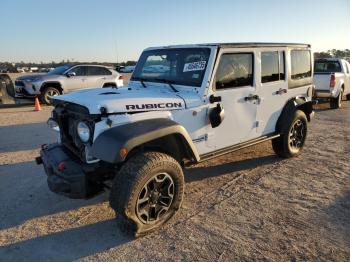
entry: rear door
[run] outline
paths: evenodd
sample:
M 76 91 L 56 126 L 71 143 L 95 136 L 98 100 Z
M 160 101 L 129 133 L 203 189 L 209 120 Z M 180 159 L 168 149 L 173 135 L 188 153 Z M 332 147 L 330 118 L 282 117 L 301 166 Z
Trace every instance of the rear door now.
M 224 107 L 225 117 L 222 123 L 209 134 L 209 139 L 213 139 L 216 149 L 220 149 L 226 147 L 248 140 L 256 136 L 255 124 L 257 100 L 255 99 L 254 62 L 255 56 L 254 51 L 241 49 L 222 49 L 219 54 L 218 59 L 218 63 L 214 70 L 213 88 L 215 96 L 221 97 L 220 104 Z
M 95 66 L 88 66 L 87 69 L 87 87 L 90 88 L 98 88 L 103 86 L 105 82 L 111 81 L 111 77 L 112 73 L 107 69 L 103 67 Z
M 312 57 L 309 49 L 299 48 L 294 49 L 284 48 L 272 49 L 261 50 L 259 58 L 261 59 L 259 82 L 257 80 L 257 93 L 259 97 L 259 103 L 257 107 L 257 134 L 260 136 L 276 132 L 276 125 L 280 115 L 285 105 L 291 98 L 299 96 L 305 96 L 310 88 L 312 87 Z
M 285 62 L 286 50 L 281 48 L 269 49 L 263 49 L 257 54 L 260 61 L 257 71 L 258 73 L 257 90 L 257 94 L 259 97 L 257 108 L 257 132 L 259 136 L 274 133 L 277 120 L 287 100 L 288 92 L 288 82 L 286 78 L 286 64 Z

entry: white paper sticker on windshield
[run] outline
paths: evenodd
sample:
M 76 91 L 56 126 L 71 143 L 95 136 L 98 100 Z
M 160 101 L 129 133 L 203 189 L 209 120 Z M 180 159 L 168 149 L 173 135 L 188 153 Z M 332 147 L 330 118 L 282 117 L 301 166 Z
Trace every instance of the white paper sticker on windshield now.
M 196 71 L 203 71 L 205 69 L 206 61 L 200 61 L 196 62 L 188 63 L 184 64 L 184 67 L 183 72 Z

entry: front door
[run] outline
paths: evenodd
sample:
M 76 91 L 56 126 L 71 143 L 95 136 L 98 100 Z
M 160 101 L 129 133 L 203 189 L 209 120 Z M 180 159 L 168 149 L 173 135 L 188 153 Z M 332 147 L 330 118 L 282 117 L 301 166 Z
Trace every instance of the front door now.
M 254 71 L 254 53 L 250 51 L 234 50 L 226 49 L 219 54 L 218 65 L 217 63 L 213 83 L 214 95 L 222 98 L 220 104 L 224 107 L 225 117 L 222 123 L 217 127 L 212 130 L 212 135 L 209 134 L 209 139 L 211 138 L 216 142 L 211 144 L 215 145 L 215 149 L 219 149 L 240 143 L 256 137 L 256 127 L 255 129 L 257 100 L 255 90 Z
M 69 72 L 70 73 L 74 73 L 75 75 L 70 76 L 66 81 L 66 85 L 65 85 L 67 90 L 70 91 L 81 89 L 87 87 L 86 66 L 75 66 L 77 67 L 73 67 Z

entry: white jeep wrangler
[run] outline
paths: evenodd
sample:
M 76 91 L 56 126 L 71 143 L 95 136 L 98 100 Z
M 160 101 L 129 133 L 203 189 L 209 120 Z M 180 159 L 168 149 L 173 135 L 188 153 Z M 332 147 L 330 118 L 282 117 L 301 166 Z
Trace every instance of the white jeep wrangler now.
M 103 190 L 107 182 L 113 180 L 110 195 L 110 204 L 120 220 L 126 223 L 136 235 L 142 235 L 156 229 L 170 219 L 180 207 L 184 192 L 184 182 L 183 167 L 272 139 L 273 150 L 280 156 L 286 158 L 298 155 L 303 148 L 307 133 L 307 125 L 313 115 L 312 98 L 313 88 L 312 84 L 313 66 L 310 46 L 304 44 L 251 43 L 235 43 L 231 44 L 204 44 L 148 48 L 143 52 L 127 87 L 122 89 L 112 88 L 85 90 L 51 98 L 55 107 L 47 124 L 59 132 L 59 143 L 43 145 L 40 155 L 36 160 L 38 164 L 43 164 L 48 177 L 49 188 L 54 192 L 74 198 L 84 198 L 92 196 Z

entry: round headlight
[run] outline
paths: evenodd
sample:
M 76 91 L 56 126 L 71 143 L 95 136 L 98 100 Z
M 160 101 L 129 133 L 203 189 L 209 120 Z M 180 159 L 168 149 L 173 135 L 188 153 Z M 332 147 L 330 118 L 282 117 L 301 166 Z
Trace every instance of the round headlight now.
M 77 126 L 77 132 L 79 137 L 82 142 L 88 142 L 88 141 L 90 137 L 90 130 L 88 126 L 85 122 L 79 122 Z

